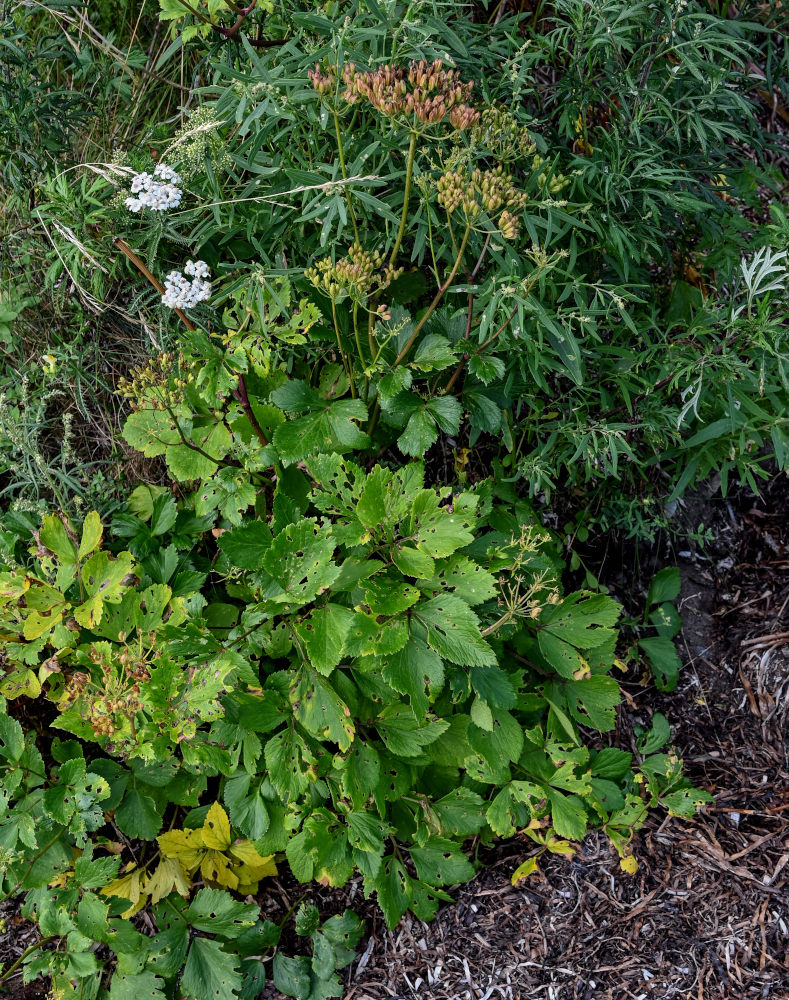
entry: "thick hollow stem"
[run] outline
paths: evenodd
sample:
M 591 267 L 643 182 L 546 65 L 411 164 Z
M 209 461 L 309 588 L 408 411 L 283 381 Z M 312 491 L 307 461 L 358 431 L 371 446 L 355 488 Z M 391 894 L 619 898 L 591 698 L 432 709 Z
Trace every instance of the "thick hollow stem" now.
M 404 235 L 407 221 L 408 209 L 414 164 L 417 134 L 414 130 L 411 134 L 406 167 L 406 171 L 403 206 L 399 228 L 392 251 L 389 262 L 389 266 L 393 267 L 397 257 Z
M 347 172 L 338 114 L 334 110 L 333 114 L 339 161 L 343 180 L 347 182 Z M 359 236 L 357 223 L 349 189 L 347 185 L 345 187 L 345 195 L 354 233 L 355 241 L 359 243 Z

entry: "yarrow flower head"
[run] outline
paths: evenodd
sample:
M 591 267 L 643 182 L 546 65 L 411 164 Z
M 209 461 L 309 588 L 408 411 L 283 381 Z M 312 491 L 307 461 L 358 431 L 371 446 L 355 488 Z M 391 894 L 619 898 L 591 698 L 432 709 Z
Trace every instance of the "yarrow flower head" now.
M 149 208 L 153 211 L 165 211 L 179 206 L 182 197 L 181 177 L 175 170 L 166 164 L 160 162 L 154 169 L 153 174 L 146 172 L 139 173 L 133 178 L 130 186 L 131 196 L 125 199 L 125 204 L 131 212 L 138 213 L 144 208 Z
M 198 303 L 211 297 L 210 272 L 206 263 L 202 261 L 189 261 L 184 266 L 183 273 L 176 270 L 171 271 L 165 279 L 165 291 L 162 297 L 162 304 L 173 309 L 186 309 L 194 307 Z

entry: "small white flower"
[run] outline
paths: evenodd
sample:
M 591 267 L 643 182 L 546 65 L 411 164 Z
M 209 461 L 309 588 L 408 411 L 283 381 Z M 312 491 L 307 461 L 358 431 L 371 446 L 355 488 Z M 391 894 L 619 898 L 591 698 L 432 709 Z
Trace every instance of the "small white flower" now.
M 162 297 L 163 305 L 176 309 L 186 309 L 191 308 L 200 302 L 208 300 L 211 295 L 211 286 L 208 280 L 210 273 L 209 269 L 205 262 L 188 260 L 184 267 L 184 273 L 175 270 L 170 272 L 165 279 L 165 291 Z M 188 280 L 187 275 L 191 276 L 192 280 Z
M 182 191 L 179 186 L 181 179 L 175 170 L 166 164 L 160 163 L 154 169 L 153 175 L 147 172 L 142 172 L 134 176 L 130 185 L 132 197 L 126 199 L 125 203 L 131 212 L 138 212 L 147 207 L 153 211 L 165 211 L 179 206 L 182 196 Z

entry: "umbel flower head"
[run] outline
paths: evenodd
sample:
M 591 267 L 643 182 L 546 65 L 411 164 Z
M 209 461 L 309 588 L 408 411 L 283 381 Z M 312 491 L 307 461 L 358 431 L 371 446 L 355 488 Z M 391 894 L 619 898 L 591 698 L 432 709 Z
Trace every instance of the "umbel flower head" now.
M 497 229 L 505 239 L 512 240 L 518 237 L 519 221 L 514 213 L 520 211 L 528 199 L 527 194 L 517 189 L 500 165 L 492 170 L 474 169 L 470 176 L 456 171 L 445 172 L 436 182 L 438 203 L 450 214 L 460 210 L 471 225 L 485 212 L 492 219 L 497 219 Z
M 345 90 L 343 96 L 350 104 L 365 101 L 385 116 L 414 118 L 420 122 L 434 125 L 448 120 L 456 129 L 466 129 L 478 121 L 479 113 L 469 105 L 473 82 L 462 82 L 458 70 L 444 69 L 441 59 L 430 63 L 421 59 L 407 67 L 385 65 L 374 70 L 358 71 L 353 63 L 345 64 L 342 75 Z M 331 94 L 335 90 L 336 70 L 330 66 L 323 68 L 319 66 L 308 73 L 314 88 L 321 95 Z
M 144 208 L 148 208 L 154 211 L 165 211 L 179 206 L 182 196 L 182 191 L 180 187 L 181 178 L 174 169 L 163 163 L 159 163 L 154 169 L 153 174 L 143 172 L 134 176 L 130 185 L 131 195 L 125 199 L 125 204 L 131 212 L 138 213 Z
M 402 273 L 402 268 L 396 269 L 384 264 L 384 259 L 380 251 L 365 251 L 360 244 L 356 243 L 349 249 L 347 256 L 335 262 L 330 258 L 323 259 L 311 268 L 305 270 L 305 275 L 319 291 L 336 302 L 347 295 L 352 301 L 361 302 L 381 292 Z
M 211 294 L 211 286 L 208 280 L 210 272 L 206 263 L 199 260 L 194 262 L 190 260 L 184 265 L 183 273 L 176 270 L 170 271 L 165 280 L 165 291 L 162 297 L 162 304 L 174 309 L 186 309 L 210 298 Z

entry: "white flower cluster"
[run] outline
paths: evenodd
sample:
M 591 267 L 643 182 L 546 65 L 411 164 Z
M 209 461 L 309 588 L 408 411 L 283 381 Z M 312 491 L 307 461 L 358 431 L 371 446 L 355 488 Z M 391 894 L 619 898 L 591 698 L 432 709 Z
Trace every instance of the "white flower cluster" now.
M 154 211 L 164 211 L 177 207 L 180 203 L 182 196 L 182 191 L 180 187 L 181 177 L 174 169 L 163 163 L 158 163 L 152 174 L 145 172 L 135 175 L 130 186 L 131 196 L 125 199 L 125 205 L 133 212 L 138 213 L 144 208 L 149 208 Z
M 174 309 L 186 309 L 194 307 L 197 303 L 209 299 L 211 294 L 211 286 L 209 280 L 210 272 L 206 263 L 202 261 L 189 261 L 184 266 L 183 273 L 174 270 L 169 273 L 165 280 L 165 292 L 161 299 L 164 305 Z

